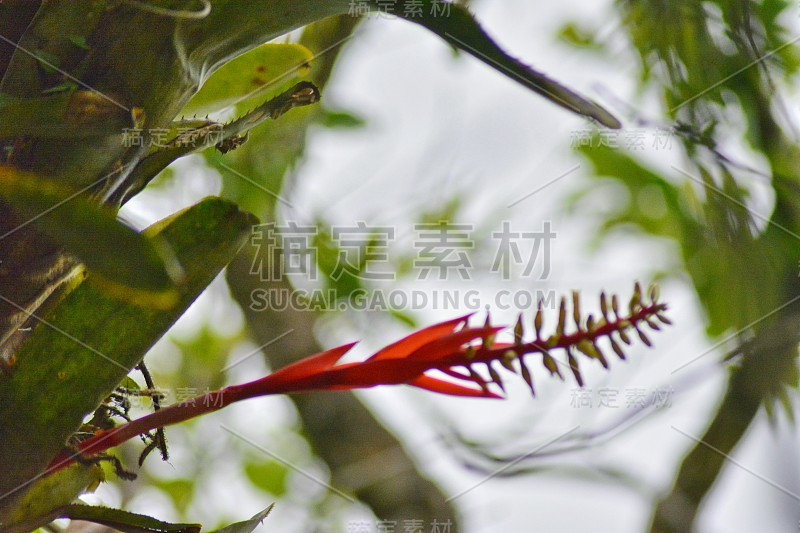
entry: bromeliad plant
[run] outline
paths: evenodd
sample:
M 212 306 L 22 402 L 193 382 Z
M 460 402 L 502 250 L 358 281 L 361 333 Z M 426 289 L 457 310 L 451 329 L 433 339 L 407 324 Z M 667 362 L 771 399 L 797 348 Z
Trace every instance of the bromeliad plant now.
M 607 364 L 599 346 L 605 341 L 618 355 L 634 330 L 647 342 L 642 326 L 656 327 L 664 308 L 653 299 L 645 304 L 638 289 L 628 314 L 620 315 L 615 300 L 601 299 L 602 318 L 583 320 L 575 303 L 575 332 L 568 333 L 565 303 L 554 336 L 540 337 L 542 312 L 537 313 L 534 340 L 524 341 L 520 324 L 513 343 L 494 343 L 497 327 L 466 328 L 466 317 L 436 326 L 399 342 L 362 363 L 336 364 L 345 347 L 320 355 L 249 384 L 226 388 L 194 403 L 173 406 L 118 427 L 110 427 L 111 405 L 97 411 L 150 349 L 242 247 L 257 220 L 230 202 L 209 198 L 139 233 L 116 219 L 118 209 L 178 158 L 210 147 L 227 152 L 246 141 L 249 130 L 269 119 L 276 119 L 293 108 L 319 102 L 319 88 L 301 78 L 320 56 L 298 45 L 263 45 L 268 41 L 326 17 L 348 13 L 352 0 L 115 0 L 84 2 L 0 0 L 0 315 L 0 492 L 0 529 L 24 531 L 60 516 L 87 517 L 132 530 L 195 531 L 196 527 L 176 529 L 131 516 L 98 516 L 69 504 L 101 478 L 95 465 L 106 449 L 131 437 L 208 412 L 203 400 L 218 400 L 223 405 L 254 396 L 311 390 L 339 390 L 401 383 L 449 394 L 494 398 L 502 385 L 497 365 L 516 371 L 533 386 L 525 359 L 538 354 L 549 372 L 561 376 L 559 364 L 550 352 L 565 351 L 569 370 L 582 382 L 575 351 Z M 603 108 L 510 56 L 496 44 L 463 6 L 447 3 L 447 17 L 436 13 L 437 0 L 396 1 L 395 12 L 520 83 L 555 104 L 612 129 L 621 124 Z M 226 123 L 196 116 L 233 104 L 239 118 Z M 86 435 L 85 419 L 92 415 L 107 428 L 97 435 Z M 386 3 L 360 2 L 369 12 Z M 431 377 L 433 371 L 441 371 L 451 379 Z M 488 379 L 475 370 L 484 365 Z M 65 442 L 78 449 L 64 452 Z

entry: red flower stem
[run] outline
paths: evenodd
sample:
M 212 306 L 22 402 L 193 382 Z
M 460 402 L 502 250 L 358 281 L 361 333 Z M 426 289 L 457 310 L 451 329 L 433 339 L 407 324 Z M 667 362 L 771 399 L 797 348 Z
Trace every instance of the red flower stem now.
M 186 402 L 171 405 L 150 414 L 114 428 L 102 431 L 77 446 L 77 452 L 82 456 L 95 456 L 130 439 L 158 428 L 176 424 L 223 408 L 240 399 L 232 387 L 207 393 Z M 75 460 L 75 455 L 69 456 L 62 454 L 51 463 L 50 468 L 56 470 L 67 466 Z

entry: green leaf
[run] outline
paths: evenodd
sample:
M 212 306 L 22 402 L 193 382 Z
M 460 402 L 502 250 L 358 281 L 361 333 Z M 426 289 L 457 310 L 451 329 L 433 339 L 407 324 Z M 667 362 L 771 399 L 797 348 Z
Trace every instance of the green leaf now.
M 95 205 L 84 196 L 60 184 L 32 174 L 23 173 L 9 167 L 0 166 L 0 197 L 8 201 L 20 217 L 18 227 L 31 223 L 40 231 L 55 240 L 96 274 L 95 282 L 100 284 L 111 294 L 139 304 L 160 308 L 168 308 L 176 303 L 178 295 L 175 285 L 183 275 L 179 264 L 162 238 L 143 235 L 118 221 L 112 209 Z
M 120 388 L 123 388 L 129 391 L 140 391 L 141 389 L 140 385 L 132 378 L 128 375 L 119 385 Z
M 32 55 L 38 62 L 43 71 L 50 74 L 56 74 L 60 65 L 60 58 L 57 56 L 45 50 L 39 50 L 34 51 L 36 52 Z
M 416 329 L 420 327 L 414 316 L 409 313 L 402 311 L 391 309 L 389 311 L 389 315 L 396 319 L 401 323 L 411 328 Z
M 91 413 L 142 359 L 144 355 L 180 316 L 244 244 L 257 220 L 230 202 L 211 198 L 158 223 L 146 231 L 150 237 L 158 235 L 168 243 L 185 269 L 185 281 L 179 288 L 178 303 L 169 310 L 153 310 L 130 305 L 109 296 L 92 284 L 85 282 L 76 288 L 38 324 L 19 352 L 13 370 L 13 379 L 0 378 L 0 438 L 4 451 L 0 458 L 0 494 L 17 490 L 19 486 L 42 472 L 60 451 L 70 435 L 80 426 L 86 414 Z
M 74 82 L 68 80 L 62 82 L 42 91 L 43 95 L 53 94 L 65 92 L 66 93 L 73 93 L 78 89 L 78 85 Z
M 609 216 L 603 225 L 602 232 L 605 233 L 620 226 L 635 225 L 651 235 L 685 241 L 690 235 L 698 230 L 698 225 L 693 215 L 693 206 L 682 190 L 625 152 L 596 144 L 598 138 L 592 138 L 592 145 L 578 149 L 587 158 L 594 169 L 596 179 L 612 179 L 625 188 L 628 201 L 619 211 Z M 571 209 L 577 205 L 577 201 L 597 190 L 597 185 L 593 183 L 571 200 Z M 653 196 L 659 197 L 659 209 L 655 209 L 643 200 Z
M 204 324 L 193 335 L 170 339 L 172 343 L 182 356 L 178 359 L 182 362 L 176 369 L 176 373 L 184 383 L 191 383 L 193 388 L 200 390 L 212 390 L 224 387 L 226 380 L 226 376 L 223 370 L 231 353 L 245 337 L 241 334 L 231 336 L 223 335 L 208 324 Z
M 224 125 L 211 121 L 186 121 L 195 125 L 192 129 L 174 140 L 165 148 L 152 153 L 138 164 L 127 178 L 127 187 L 119 187 L 123 203 L 136 194 L 172 162 L 188 154 L 214 145 L 218 147 L 237 138 L 243 139 L 242 135 L 269 119 L 278 119 L 293 108 L 313 104 L 320 100 L 319 90 L 310 82 L 300 82 L 291 88 L 277 96 L 266 101 L 248 113 Z
M 597 40 L 596 35 L 590 30 L 584 28 L 574 23 L 568 23 L 562 27 L 558 34 L 559 37 L 574 47 L 585 48 L 599 51 L 604 49 L 603 44 Z
M 201 529 L 201 524 L 177 523 L 168 523 L 148 516 L 117 509 L 95 506 L 74 504 L 63 507 L 60 512 L 60 517 L 91 522 L 107 526 L 123 533 L 199 533 Z
M 195 497 L 195 481 L 188 479 L 172 479 L 168 480 L 152 480 L 153 487 L 158 489 L 169 496 L 178 513 L 184 515 L 188 507 Z
M 308 64 L 314 56 L 306 47 L 296 44 L 268 44 L 258 47 L 227 63 L 216 71 L 202 86 L 180 113 L 182 116 L 203 115 L 235 105 L 241 109 L 263 100 L 265 96 L 276 93 L 307 74 L 310 70 Z
M 83 50 L 88 51 L 91 49 L 89 45 L 85 36 L 78 35 L 74 35 L 69 37 L 69 41 L 74 45 L 79 48 Z
M 276 461 L 261 461 L 245 464 L 245 473 L 252 484 L 262 490 L 276 497 L 281 497 L 286 491 L 286 483 L 288 471 L 286 466 Z
M 438 2 L 439 8 L 433 0 L 424 0 L 423 16 L 405 19 L 427 28 L 455 47 L 473 56 L 499 72 L 518 82 L 559 106 L 592 119 L 607 127 L 616 129 L 621 128 L 621 123 L 605 109 L 507 54 L 483 29 L 464 6 L 452 4 L 447 15 L 437 14 L 443 2 Z M 409 3 L 408 0 L 401 0 L 394 11 L 402 14 L 404 5 Z
M 0 525 L 6 522 L 12 530 L 26 530 L 25 524 L 30 524 L 34 527 L 48 523 L 58 517 L 57 509 L 69 504 L 81 493 L 93 490 L 104 478 L 103 470 L 97 465 L 86 466 L 77 463 L 34 481 L 26 495 L 20 500 L 13 514 L 8 518 L 7 522 L 0 516 Z
M 71 140 L 122 134 L 125 128 L 133 128 L 132 114 L 96 92 L 76 89 L 77 85 L 70 81 L 65 81 L 44 92 L 46 96 L 22 99 L 0 94 L 0 138 L 15 138 L 25 136 L 41 138 L 54 138 Z
M 253 516 L 251 519 L 233 524 L 222 529 L 218 530 L 213 533 L 252 533 L 269 514 L 274 506 L 272 503 L 269 507 Z
M 319 271 L 324 277 L 326 288 L 335 292 L 335 296 L 338 301 L 345 301 L 358 291 L 364 291 L 364 285 L 362 279 L 363 265 L 351 264 L 354 258 L 352 253 L 342 248 L 331 237 L 328 226 L 324 223 L 317 223 L 318 231 L 311 241 L 312 248 L 316 250 L 317 264 Z M 337 302 L 324 302 L 334 307 Z M 363 257 L 363 253 L 359 255 Z
M 365 123 L 364 119 L 352 113 L 343 111 L 336 111 L 325 108 L 323 108 L 319 119 L 322 126 L 329 128 L 354 129 L 363 127 Z

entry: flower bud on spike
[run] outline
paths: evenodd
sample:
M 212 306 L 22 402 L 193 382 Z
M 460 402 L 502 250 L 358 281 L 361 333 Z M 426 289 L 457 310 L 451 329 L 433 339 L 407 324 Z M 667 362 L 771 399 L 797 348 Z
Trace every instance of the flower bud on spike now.
M 497 384 L 501 390 L 505 393 L 506 392 L 504 386 L 502 379 L 496 370 L 492 367 L 490 363 L 487 363 L 486 366 L 489 374 L 493 382 Z
M 605 358 L 594 343 L 589 340 L 585 339 L 579 342 L 576 346 L 577 349 L 589 357 L 600 361 L 602 365 L 606 368 L 608 368 L 608 364 Z
M 499 361 L 503 367 L 512 372 L 516 373 L 516 370 L 513 365 L 513 361 L 517 358 L 516 353 L 512 350 L 507 350 L 504 354 L 499 360 Z
M 583 387 L 583 380 L 579 367 L 577 359 L 574 356 L 571 349 L 568 348 L 567 351 L 568 360 L 570 368 L 579 386 Z
M 548 371 L 549 371 L 551 375 L 557 375 L 563 381 L 563 377 L 558 366 L 557 361 L 547 352 L 542 353 L 543 360 L 543 364 Z
M 488 385 L 484 379 L 471 367 L 468 367 L 468 371 L 472 380 L 479 385 L 481 389 L 485 392 L 489 392 Z
M 612 309 L 616 318 L 620 317 L 619 316 L 619 311 L 618 298 L 616 294 L 613 294 L 611 299 L 611 303 Z
M 514 332 L 515 344 L 519 345 L 523 344 L 523 337 L 524 333 L 523 324 L 523 318 L 522 314 L 520 314 L 514 328 Z
M 629 310 L 632 315 L 635 312 L 637 308 L 641 306 L 641 297 L 642 299 L 641 287 L 638 281 L 634 284 L 634 290 L 633 294 L 629 303 Z
M 656 284 L 651 284 L 649 288 L 649 297 L 652 303 L 656 303 L 658 301 L 659 295 L 659 286 Z
M 494 335 L 486 337 L 483 341 L 482 346 L 488 349 L 490 349 L 494 342 Z M 488 312 L 487 313 L 486 319 L 483 327 L 487 329 L 491 328 L 490 316 Z
M 563 336 L 565 334 L 566 316 L 566 300 L 563 296 L 560 301 L 559 314 L 558 323 L 556 329 L 556 336 L 559 337 Z
M 521 357 L 520 362 L 521 374 L 523 378 L 530 388 L 531 390 L 532 396 L 535 396 L 535 392 L 531 374 L 524 361 Z
M 537 341 L 540 339 L 540 333 L 543 323 L 543 312 L 542 303 L 540 299 L 534 321 L 535 336 Z
M 608 305 L 606 296 L 605 292 L 601 292 L 600 297 L 600 307 L 602 316 L 604 320 L 608 321 Z
M 610 336 L 608 338 L 610 342 L 611 346 L 613 350 L 621 360 L 625 360 L 626 359 L 625 355 L 623 351 L 617 342 Z
M 573 291 L 572 294 L 573 316 L 574 321 L 577 329 L 580 329 L 581 325 L 580 306 L 580 299 L 578 291 Z
M 595 351 L 598 355 L 598 359 L 604 368 L 608 370 L 609 366 L 607 359 L 598 346 L 594 341 L 592 341 L 592 345 Z
M 639 328 L 635 328 L 639 337 L 644 344 L 649 347 L 652 347 L 652 343 L 649 339 Z

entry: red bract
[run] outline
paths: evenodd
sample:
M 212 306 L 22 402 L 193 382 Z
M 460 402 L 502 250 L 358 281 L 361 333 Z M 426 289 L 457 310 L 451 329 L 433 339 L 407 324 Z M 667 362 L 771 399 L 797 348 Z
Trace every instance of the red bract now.
M 429 327 L 406 337 L 378 352 L 363 362 L 336 364 L 339 360 L 353 345 L 346 345 L 317 355 L 293 364 L 263 378 L 246 384 L 228 387 L 227 392 L 241 399 L 270 394 L 302 392 L 317 390 L 346 390 L 384 385 L 406 384 L 451 395 L 500 398 L 487 390 L 466 387 L 426 376 L 424 372 L 451 366 L 454 357 L 463 359 L 462 363 L 469 366 L 465 346 L 477 340 L 485 341 L 503 329 L 497 327 L 469 328 L 459 329 L 466 325 L 469 315 Z

